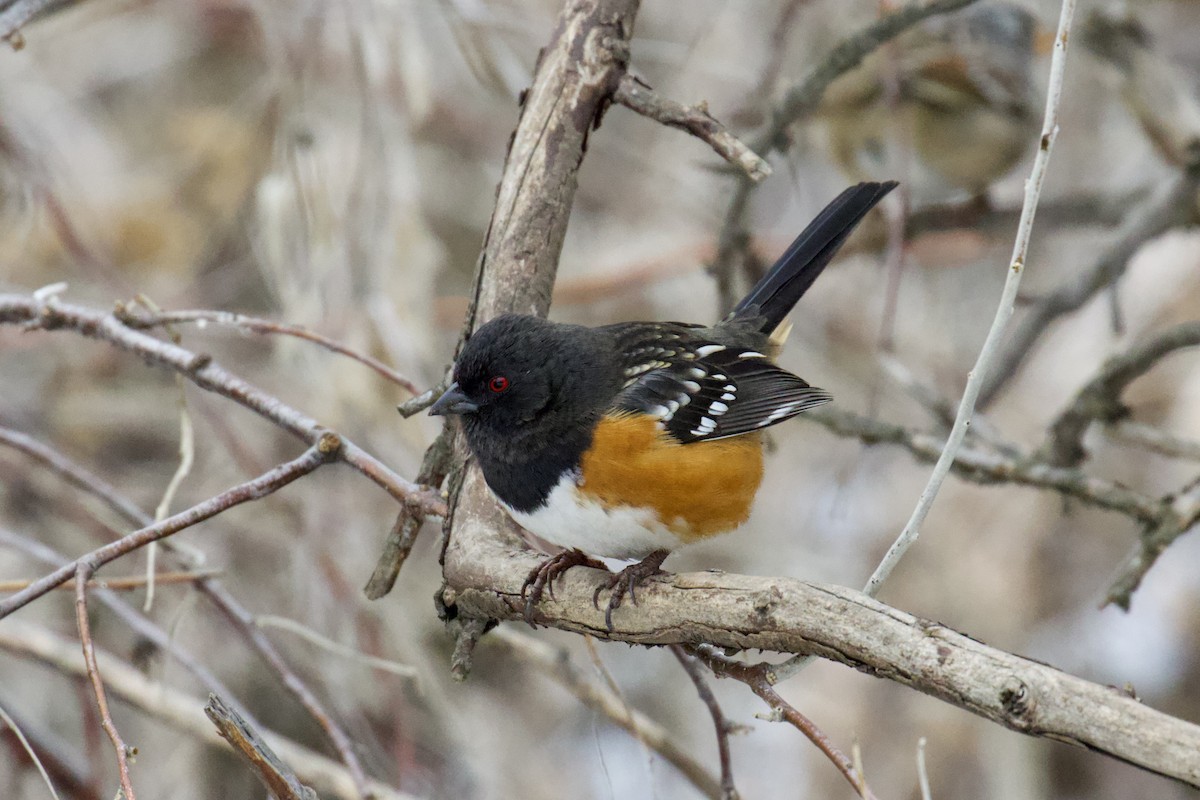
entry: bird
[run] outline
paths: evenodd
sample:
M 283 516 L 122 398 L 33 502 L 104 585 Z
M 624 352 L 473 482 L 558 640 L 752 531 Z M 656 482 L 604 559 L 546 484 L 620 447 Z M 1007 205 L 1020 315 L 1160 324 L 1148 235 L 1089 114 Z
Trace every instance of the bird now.
M 525 618 L 532 626 L 536 604 L 565 571 L 581 565 L 609 571 L 597 557 L 635 561 L 603 582 L 592 597 L 597 609 L 602 591 L 612 589 L 604 617 L 609 629 L 626 593 L 636 605 L 636 586 L 659 573 L 667 554 L 685 545 L 733 530 L 746 521 L 763 474 L 762 430 L 830 401 L 832 395 L 775 364 L 773 358 L 790 328 L 785 318 L 866 215 L 897 183 L 864 182 L 844 190 L 805 228 L 764 276 L 721 322 L 711 326 L 681 322 L 625 322 L 590 328 L 527 315 L 505 314 L 484 323 L 467 340 L 454 364 L 451 383 L 429 409 L 431 415 L 460 417 L 468 447 L 493 495 L 517 524 L 562 550 L 531 571 L 522 588 Z
M 887 167 L 889 137 L 908 143 L 934 185 L 944 189 L 965 190 L 973 199 L 985 199 L 988 187 L 1008 172 L 1034 144 L 1041 123 L 1032 69 L 1039 44 L 1038 22 L 1026 9 L 1007 3 L 986 3 L 929 20 L 898 38 L 894 50 L 878 49 L 863 65 L 832 82 L 817 113 L 827 128 L 830 152 L 845 174 L 859 180 Z

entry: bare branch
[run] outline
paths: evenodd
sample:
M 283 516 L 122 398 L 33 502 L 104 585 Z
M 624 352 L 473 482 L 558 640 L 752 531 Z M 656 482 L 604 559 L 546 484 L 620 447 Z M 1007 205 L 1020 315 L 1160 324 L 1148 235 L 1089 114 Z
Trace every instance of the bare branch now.
M 744 143 L 732 134 L 717 120 L 711 116 L 705 102 L 690 107 L 661 96 L 639 78 L 626 74 L 621 79 L 613 99 L 637 113 L 667 126 L 683 130 L 709 144 L 715 152 L 731 164 L 743 171 L 750 180 L 758 182 L 769 176 L 772 170 L 769 164 Z
M 751 665 L 725 658 L 712 647 L 702 646 L 695 650 L 718 677 L 734 678 L 745 684 L 766 703 L 779 718 L 795 727 L 813 743 L 837 768 L 863 800 L 877 800 L 867 785 L 863 774 L 815 723 L 784 700 L 773 688 L 770 665 L 763 663 Z
M 157 585 L 186 585 L 196 583 L 206 578 L 222 575 L 222 570 L 212 569 L 191 571 L 179 571 L 157 572 L 153 578 Z M 149 581 L 145 575 L 89 579 L 88 589 L 100 588 L 115 591 L 130 591 L 146 587 Z M 11 593 L 28 588 L 35 580 L 31 579 L 16 579 L 14 580 L 0 580 L 0 593 Z M 65 590 L 71 588 L 64 585 L 56 588 Z M 0 539 L 4 535 L 0 530 Z
M 587 677 L 573 664 L 567 651 L 506 627 L 498 627 L 487 637 L 487 646 L 498 645 L 523 662 L 538 669 L 576 697 L 584 706 L 602 714 L 614 724 L 628 732 L 671 764 L 709 800 L 722 800 L 722 787 L 706 768 L 674 740 L 665 728 L 639 711 L 629 708 L 622 698 L 609 688 Z
M 110 713 L 104 687 L 96 660 L 94 644 L 90 632 L 87 608 L 87 585 L 94 568 L 86 563 L 78 563 L 75 569 L 76 593 L 75 603 L 76 617 L 87 675 L 96 698 L 101 724 L 113 745 L 116 755 L 120 783 L 125 800 L 136 800 L 129 773 L 129 758 L 137 753 L 136 749 L 126 745 L 115 725 Z
M 1093 421 L 1114 421 L 1128 412 L 1121 400 L 1121 394 L 1130 383 L 1154 367 L 1158 361 L 1177 350 L 1200 345 L 1200 322 L 1190 322 L 1162 331 L 1121 354 L 1110 358 L 1099 371 L 1078 393 L 1068 406 L 1050 426 L 1048 437 L 1041 450 L 1042 459 L 1055 466 L 1077 466 L 1088 456 L 1082 440 Z
M 739 796 L 734 783 L 729 746 L 729 736 L 732 726 L 726 718 L 705 678 L 697 660 L 690 655 L 680 645 L 671 645 L 670 650 L 680 663 L 695 687 L 702 701 L 708 709 L 713 721 L 717 739 L 721 777 L 721 797 L 725 800 L 738 800 Z
M 128 326 L 135 329 L 143 329 L 174 324 L 193 323 L 202 328 L 210 323 L 256 333 L 290 336 L 312 342 L 330 351 L 350 358 L 366 366 L 387 380 L 414 395 L 421 393 L 412 381 L 377 359 L 357 351 L 330 338 L 302 327 L 225 311 L 203 310 L 184 310 L 169 312 L 147 312 L 135 311 L 126 304 L 118 303 L 114 312 L 115 316 Z
M 1110 435 L 1129 444 L 1136 445 L 1169 457 L 1200 461 L 1200 442 L 1185 439 L 1163 430 L 1129 419 L 1119 419 L 1108 423 L 1106 430 Z
M 538 607 L 537 623 L 596 637 L 642 644 L 699 644 L 817 655 L 885 679 L 894 680 L 1017 731 L 1075 744 L 1200 787 L 1200 727 L 1150 708 L 1120 692 L 1068 674 L 1041 663 L 1000 651 L 956 631 L 881 604 L 856 590 L 780 578 L 763 578 L 711 572 L 663 576 L 639 591 L 639 606 L 622 607 L 614 617 L 615 629 L 610 632 L 591 598 L 605 576 L 598 571 L 580 568 L 567 572 L 556 589 L 556 599 L 544 598 Z M 471 567 L 451 574 L 455 580 L 443 597 L 459 614 L 482 619 L 522 620 L 525 607 L 519 592 L 530 569 L 541 562 L 537 554 L 522 550 L 513 534 L 457 529 L 454 541 L 460 563 Z M 483 483 L 473 470 L 465 481 Z M 483 488 L 467 485 L 462 496 Z
M 205 354 L 195 353 L 130 328 L 112 314 L 103 314 L 87 308 L 63 303 L 51 298 L 43 301 L 37 298 L 0 294 L 0 324 L 22 324 L 28 329 L 69 329 L 88 337 L 103 340 L 153 363 L 173 369 L 203 389 L 222 395 L 257 413 L 310 445 L 317 445 L 330 431 L 311 418 L 226 371 Z M 341 443 L 335 455 L 382 487 L 398 500 L 415 499 L 426 514 L 444 514 L 445 504 L 437 493 L 409 482 L 345 437 L 333 433 Z
M 35 582 L 27 588 L 0 602 L 0 620 L 72 578 L 82 565 L 93 571 L 103 565 L 150 543 L 164 538 L 243 503 L 262 498 L 321 466 L 328 460 L 328 450 L 319 446 L 310 448 L 298 458 L 276 467 L 253 480 L 234 487 L 163 521 L 143 528 L 74 560 Z
M 926 19 L 965 7 L 976 0 L 914 0 L 902 7 L 881 17 L 866 27 L 841 41 L 796 84 L 790 88 L 773 111 L 766 127 L 751 143 L 752 150 L 765 157 L 776 151 L 784 151 L 788 148 L 787 128 L 815 111 L 829 86 L 839 77 L 860 65 L 867 56 L 892 39 Z M 722 311 L 734 304 L 733 274 L 738 260 L 745 255 L 750 243 L 746 222 L 752 192 L 756 184 L 744 176 L 739 176 L 718 239 L 717 250 L 711 269 L 715 277 Z
M 0 721 L 3 721 L 10 731 L 18 740 L 28 759 L 35 767 L 46 786 L 53 800 L 59 800 L 59 796 L 45 766 L 22 729 L 7 711 L 0 704 Z
M 1163 506 L 1160 501 L 1108 480 L 1089 475 L 1075 468 L 1055 467 L 1022 455 L 1006 455 L 969 447 L 960 447 L 952 466 L 953 471 L 962 478 L 983 484 L 1009 483 L 1054 491 L 1097 507 L 1119 512 L 1143 522 L 1154 522 L 1162 516 Z M 935 461 L 943 451 L 943 439 L 931 435 L 915 432 L 902 426 L 876 420 L 846 411 L 825 407 L 806 413 L 806 418 L 818 422 L 837 435 L 857 438 L 868 444 L 889 443 L 903 446 L 921 460 Z
M 345 733 L 333 720 L 313 693 L 289 667 L 271 643 L 253 623 L 254 615 L 237 601 L 215 577 L 198 582 L 198 590 L 207 597 L 273 670 L 287 689 L 291 691 L 324 730 L 358 786 L 364 785 L 367 779 Z M 150 517 L 112 487 L 56 451 L 18 432 L 0 428 L 0 443 L 15 447 L 46 466 L 69 483 L 98 498 L 132 524 L 146 527 L 153 524 Z M 172 639 L 134 610 L 119 602 L 106 591 L 98 595 L 134 628 L 171 653 L 205 685 L 233 701 L 233 694 L 202 665 L 180 651 Z M 41 545 L 35 556 L 52 562 L 61 560 L 55 553 L 45 554 L 48 549 Z M 245 709 L 238 707 L 238 711 L 244 718 L 253 719 Z M 168 539 L 163 541 L 170 549 L 173 543 Z
M 20 49 L 24 43 L 21 31 L 23 27 L 38 18 L 43 17 L 74 4 L 77 0 L 7 0 L 0 4 L 0 39 L 9 43 L 16 49 Z
M 909 520 L 868 581 L 864 591 L 873 597 L 908 549 L 919 538 L 919 530 L 935 500 L 942 483 L 954 464 L 956 453 L 961 447 L 974 414 L 977 398 L 1002 342 L 1007 324 L 1014 310 L 1021 278 L 1024 272 L 1032 228 L 1050 155 L 1059 130 L 1058 117 L 1065 71 L 1067 48 L 1076 0 L 1063 0 L 1051 65 L 1045 112 L 1039 148 L 1026 185 L 1021 215 L 1006 279 L 994 318 L 974 367 L 969 373 L 955 419 L 946 443 Z
M 216 727 L 220 734 L 230 745 L 254 770 L 263 784 L 276 800 L 319 800 L 315 791 L 302 783 L 291 769 L 283 762 L 257 733 L 232 709 L 226 706 L 216 694 L 210 694 L 208 703 L 204 708 L 205 713 Z
M 98 651 L 96 656 L 105 676 L 106 687 L 113 696 L 157 719 L 207 744 L 224 748 L 228 747 L 202 710 L 204 701 L 147 678 L 138 670 L 109 653 Z M 260 734 L 267 745 L 287 763 L 292 765 L 299 780 L 315 788 L 319 793 L 345 800 L 362 800 L 358 786 L 342 765 L 275 732 L 260 729 Z M 78 645 L 39 626 L 14 618 L 0 626 L 0 648 L 19 656 L 38 660 L 69 676 L 86 677 L 86 671 L 79 657 Z M 415 800 L 411 796 L 377 781 L 369 781 L 367 790 L 379 800 Z
M 1115 604 L 1126 610 L 1130 607 L 1133 593 L 1162 553 L 1177 539 L 1194 528 L 1200 521 L 1200 478 L 1174 498 L 1167 498 L 1170 502 L 1166 512 L 1155 524 L 1148 526 L 1143 532 L 1134 553 L 1109 591 L 1104 604 Z
M 994 367 L 980 392 L 979 405 L 984 408 L 994 401 L 1009 379 L 1013 377 L 1036 344 L 1057 319 L 1081 308 L 1100 291 L 1120 279 L 1134 255 L 1149 241 L 1165 232 L 1196 220 L 1196 194 L 1200 187 L 1200 160 L 1185 169 L 1170 183 L 1127 216 L 1126 221 L 1117 232 L 1115 241 L 1088 269 L 1070 273 L 1074 278 L 1035 302 L 1011 334 L 998 356 Z

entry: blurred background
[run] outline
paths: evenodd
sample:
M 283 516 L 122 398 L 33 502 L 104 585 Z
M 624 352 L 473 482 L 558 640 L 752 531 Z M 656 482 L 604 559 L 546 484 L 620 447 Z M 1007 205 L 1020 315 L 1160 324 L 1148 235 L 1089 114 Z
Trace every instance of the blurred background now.
M 66 281 L 64 299 L 103 309 L 141 293 L 164 309 L 215 308 L 301 324 L 389 362 L 423 388 L 438 381 L 451 358 L 518 105 L 561 4 L 547 0 L 299 0 L 88 0 L 25 28 L 23 49 L 0 48 L 0 291 L 23 292 Z M 907 194 L 878 221 L 821 280 L 799 308 L 784 365 L 833 393 L 840 407 L 935 432 L 938 424 L 886 366 L 888 359 L 955 404 L 1000 295 L 1024 181 L 1037 143 L 1056 2 L 979 3 L 975 11 L 930 22 L 832 86 L 819 113 L 789 128 L 792 147 L 751 200 L 754 252 L 767 261 L 847 182 L 869 176 L 902 179 Z M 435 613 L 438 526 L 427 525 L 391 596 L 371 604 L 361 593 L 397 509 L 383 492 L 347 469 L 331 469 L 181 534 L 253 614 L 289 617 L 346 646 L 415 667 L 417 685 L 273 629 L 267 633 L 350 733 L 369 773 L 421 798 L 691 798 L 699 794 L 674 768 L 500 645 L 482 641 L 469 681 L 457 685 L 448 674 L 451 643 Z M 1151 572 L 1128 613 L 1099 605 L 1137 540 L 1134 521 L 1033 489 L 949 480 L 913 549 L 880 595 L 885 602 L 1102 684 L 1132 685 L 1148 705 L 1200 721 L 1200 539 L 1182 537 Z M 1043 203 L 1084 212 L 1042 215 L 1036 228 L 1023 292 L 1034 299 L 1074 278 L 1111 247 L 1128 212 L 1178 175 L 1200 130 L 1200 3 L 1181 1 L 1082 5 Z M 589 142 L 551 316 L 591 324 L 638 318 L 715 319 L 721 311 L 708 263 L 735 183 L 725 164 L 700 141 L 613 106 Z M 933 798 L 1177 798 L 1193 793 L 1166 780 L 1066 745 L 1023 737 L 899 685 L 819 662 L 779 690 L 847 751 L 857 745 L 870 784 L 881 798 L 917 798 L 916 747 L 924 736 Z M 842 439 L 804 419 L 775 429 L 768 477 L 746 528 L 672 557 L 670 570 L 716 569 L 861 586 L 906 520 L 931 468 L 899 449 Z M 102 343 L 0 327 L 0 423 L 52 444 L 152 511 L 179 463 L 179 393 L 174 378 Z M 632 69 L 664 95 L 689 104 L 704 100 L 715 117 L 750 137 L 782 95 L 838 41 L 881 13 L 875 2 L 670 0 L 643 4 L 633 44 Z M 1145 243 L 1120 284 L 1055 325 L 985 413 L 1003 437 L 1029 448 L 1105 358 L 1152 332 L 1200 315 L 1200 235 L 1184 228 Z M 441 421 L 395 414 L 408 394 L 358 364 L 301 342 L 212 327 L 179 327 L 184 346 L 209 353 L 233 372 L 349 436 L 410 477 Z M 159 586 L 150 616 L 222 679 L 263 724 L 328 753 L 321 731 L 203 599 L 185 586 Z M 116 773 L 83 684 L 11 652 L 0 652 L 0 704 L 65 753 L 99 797 L 113 797 Z M 732 738 L 736 783 L 745 798 L 851 798 L 851 788 L 795 729 L 755 718 L 765 707 L 739 683 L 713 684 L 727 715 L 748 730 Z M 183 391 L 196 434 L 195 463 L 170 507 L 174 513 L 300 452 L 297 442 L 240 407 L 188 385 Z M 113 712 L 126 740 L 139 748 L 133 783 L 148 798 L 263 797 L 251 773 L 231 756 L 117 701 Z M 0 448 L 0 528 L 74 556 L 127 529 L 15 452 Z M 597 652 L 630 705 L 660 721 L 694 757 L 718 771 L 709 715 L 669 652 L 598 643 Z M 1200 439 L 1200 356 L 1185 351 L 1156 368 L 1125 394 L 1137 420 Z M 1163 457 L 1093 430 L 1086 470 L 1160 497 L 1195 478 L 1197 463 Z M 207 688 L 93 602 L 96 642 L 165 684 L 200 698 Z M 33 799 L 46 793 L 9 738 L 0 756 L 0 796 Z M 23 609 L 19 617 L 76 637 L 69 591 Z M 969 212 L 961 225 L 939 217 L 895 247 L 905 205 L 915 216 L 942 205 Z M 592 677 L 599 669 L 578 636 L 537 631 Z M 0 578 L 33 578 L 46 567 L 13 549 L 0 549 Z M 108 575 L 140 574 L 141 554 L 107 568 Z

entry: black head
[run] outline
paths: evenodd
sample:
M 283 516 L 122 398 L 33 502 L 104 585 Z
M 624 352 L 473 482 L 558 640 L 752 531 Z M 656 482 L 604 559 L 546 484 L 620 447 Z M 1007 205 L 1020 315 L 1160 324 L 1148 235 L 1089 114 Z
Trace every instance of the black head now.
M 581 453 L 590 445 L 594 425 L 623 385 L 622 371 L 609 335 L 599 330 L 555 323 L 531 316 L 505 315 L 490 321 L 474 333 L 463 348 L 454 368 L 454 383 L 430 409 L 432 415 L 460 415 L 469 444 L 494 492 L 512 507 L 528 511 L 542 502 L 564 471 L 577 467 Z
M 454 367 L 454 384 L 429 410 L 434 415 L 461 414 L 469 431 L 478 426 L 510 436 L 589 413 L 605 405 L 620 386 L 620 370 L 601 333 L 591 329 L 556 323 L 525 315 L 503 315 L 483 325 L 466 343 Z

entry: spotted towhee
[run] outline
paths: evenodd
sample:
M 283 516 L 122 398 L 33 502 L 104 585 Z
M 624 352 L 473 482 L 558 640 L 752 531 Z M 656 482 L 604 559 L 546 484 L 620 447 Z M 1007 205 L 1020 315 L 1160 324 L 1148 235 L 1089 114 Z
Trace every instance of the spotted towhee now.
M 725 319 L 711 327 L 679 322 L 629 322 L 593 328 L 557 323 L 526 315 L 503 315 L 483 325 L 467 341 L 454 367 L 454 382 L 429 410 L 434 415 L 461 415 L 468 443 L 492 492 L 516 522 L 548 542 L 566 548 L 533 571 L 527 579 L 527 620 L 547 585 L 569 568 L 580 564 L 606 569 L 594 556 L 641 560 L 611 577 L 606 622 L 638 582 L 656 573 L 670 550 L 735 528 L 746 520 L 764 471 L 759 431 L 831 400 L 831 395 L 773 364 L 771 357 L 786 335 L 785 316 L 813 283 L 863 217 L 897 184 L 861 183 L 844 191 L 802 232 L 771 269 Z

